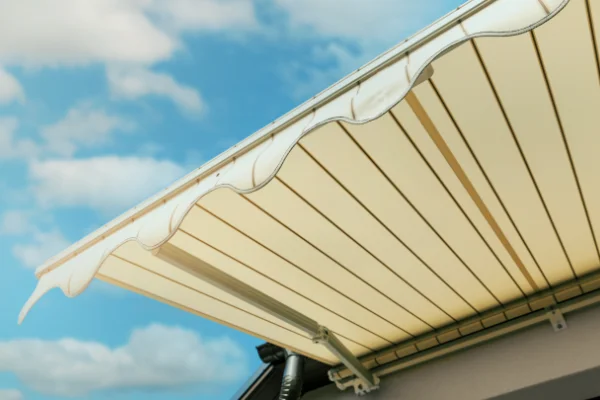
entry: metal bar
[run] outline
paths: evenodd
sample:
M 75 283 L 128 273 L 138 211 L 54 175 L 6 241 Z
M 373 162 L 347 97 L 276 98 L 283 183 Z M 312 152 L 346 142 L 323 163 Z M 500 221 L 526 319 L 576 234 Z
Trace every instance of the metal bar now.
M 313 320 L 249 285 L 233 277 L 174 245 L 170 243 L 165 243 L 159 248 L 153 251 L 153 255 L 222 290 L 305 332 L 310 335 L 314 343 L 322 344 L 363 382 L 355 386 L 357 391 L 365 392 L 378 388 L 378 378 L 374 377 L 333 333 Z
M 247 284 L 229 275 L 187 252 L 169 243 L 165 243 L 159 249 L 152 251 L 155 256 L 187 272 L 264 311 L 307 333 L 312 337 L 316 334 L 319 328 L 319 324 L 315 321 L 309 318 L 280 302 L 266 295 L 262 292 Z
M 546 309 L 541 309 L 534 312 L 515 319 L 456 340 L 391 362 L 372 369 L 370 372 L 376 376 L 380 377 L 413 367 L 435 359 L 455 353 L 459 351 L 465 350 L 501 337 L 550 320 L 550 318 Z M 564 314 L 577 311 L 600 304 L 600 289 L 566 301 L 556 306 L 556 310 Z M 340 390 L 356 385 L 356 378 L 351 376 L 343 379 L 333 379 Z
M 329 331 L 326 327 L 320 326 L 318 334 L 313 339 L 314 342 L 323 345 L 352 371 L 362 382 L 354 382 L 355 390 L 357 394 L 362 394 L 377 388 L 380 380 L 364 367 L 364 366 L 339 340 L 334 334 Z
M 437 338 L 440 343 L 446 343 L 440 336 L 449 331 L 461 330 L 465 327 L 481 324 L 482 321 L 504 314 L 510 322 L 517 318 L 557 304 L 562 305 L 566 301 L 575 297 L 572 293 L 590 293 L 600 288 L 600 271 L 595 271 L 579 278 L 539 292 L 528 298 L 519 299 L 504 306 L 492 309 L 478 316 L 472 317 L 440 328 L 436 331 L 408 341 L 400 343 L 367 355 L 360 358 L 361 363 L 366 364 L 371 363 L 375 359 L 385 359 L 396 358 L 392 354 L 425 340 Z M 345 368 L 341 366 L 330 370 L 335 377 L 346 376 L 347 372 Z

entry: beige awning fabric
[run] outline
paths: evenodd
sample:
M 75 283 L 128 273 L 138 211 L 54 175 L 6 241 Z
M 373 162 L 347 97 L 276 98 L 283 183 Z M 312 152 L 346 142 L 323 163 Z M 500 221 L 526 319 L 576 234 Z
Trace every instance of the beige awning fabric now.
M 45 263 L 36 272 L 40 283 L 22 311 L 21 320 L 46 291 L 59 286 L 68 297 L 82 293 L 94 277 L 172 305 L 334 365 L 340 361 L 300 329 L 156 256 L 153 251 L 168 243 L 329 328 L 354 355 L 361 356 L 450 326 L 590 274 L 599 269 L 600 206 L 599 161 L 600 91 L 597 42 L 600 29 L 600 2 L 581 0 L 475 0 L 469 2 L 188 176 Z

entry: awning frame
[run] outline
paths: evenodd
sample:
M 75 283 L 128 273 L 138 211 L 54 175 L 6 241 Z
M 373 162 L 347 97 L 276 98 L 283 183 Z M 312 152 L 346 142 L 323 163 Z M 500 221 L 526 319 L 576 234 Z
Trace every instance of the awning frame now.
M 547 321 L 556 333 L 566 329 L 565 315 L 600 303 L 600 272 L 595 272 L 586 276 L 540 292 L 533 296 L 516 301 L 512 304 L 488 312 L 484 314 L 408 342 L 403 343 L 360 358 L 360 362 L 376 376 L 380 377 L 397 372 L 446 355 L 469 348 L 488 341 Z M 342 390 L 357 385 L 357 378 L 346 367 L 338 366 L 329 370 L 329 378 Z M 457 336 L 452 334 L 458 332 Z
M 549 323 L 555 332 L 567 329 L 565 325 L 557 329 L 554 325 L 554 315 L 559 314 L 563 323 L 565 320 L 564 315 L 600 305 L 600 289 L 595 291 L 569 300 L 554 307 L 541 309 L 510 321 L 481 331 L 454 341 L 381 365 L 370 370 L 375 376 L 380 377 L 392 374 L 461 351 L 466 350 L 498 338 L 515 333 L 545 322 Z M 357 385 L 357 378 L 353 376 L 342 378 L 336 375 L 336 370 L 332 368 L 329 372 L 330 378 L 341 391 Z
M 194 208 L 193 199 L 199 200 L 203 194 L 198 191 L 193 193 L 196 197 L 188 196 L 177 211 L 180 218 L 173 217 L 175 208 L 169 218 L 168 235 L 160 235 L 167 231 L 164 217 L 161 221 L 163 230 L 151 238 L 156 241 L 139 240 L 139 234 L 143 229 L 146 234 L 154 229 L 158 232 L 158 225 L 148 224 L 141 227 L 139 231 L 130 230 L 133 234 L 127 241 L 136 241 L 146 250 L 152 251 L 155 256 L 180 270 L 199 278 L 307 334 L 309 339 L 326 347 L 345 367 L 331 369 L 330 377 L 338 383 L 342 381 L 345 388 L 353 385 L 358 394 L 376 388 L 379 382 L 378 376 L 383 370 L 377 366 L 388 365 L 392 358 L 380 352 L 369 355 L 376 363 L 365 362 L 363 357 L 358 358 L 328 329 L 307 315 L 285 305 L 274 298 L 235 278 L 212 265 L 174 245 L 170 240 L 179 229 L 183 207 Z M 148 200 L 50 260 L 37 271 L 38 277 L 55 270 L 63 263 L 94 246 L 99 241 L 110 239 L 110 235 L 129 224 L 138 223 L 143 217 L 196 184 L 200 184 L 210 174 L 273 137 L 281 130 L 313 112 L 318 108 L 354 89 L 358 92 L 362 79 L 367 79 L 410 51 L 413 47 L 422 45 L 469 15 L 495 2 L 497 0 L 471 0 L 450 16 L 445 17 L 320 94 L 305 104 L 259 131 L 202 167 L 196 170 L 169 188 Z M 404 98 L 469 194 L 500 241 L 535 292 L 539 289 L 481 199 L 456 159 L 447 156 L 444 148 L 448 146 L 436 139 L 440 136 L 437 127 L 412 91 L 419 83 L 430 78 L 433 72 L 431 65 L 427 64 L 418 70 L 417 77 L 409 78 L 409 85 Z M 233 188 L 239 194 L 251 193 L 259 189 L 273 179 L 292 148 L 309 132 L 333 121 L 346 122 L 349 117 L 340 116 L 323 120 L 301 133 L 290 146 L 269 178 L 250 189 L 239 189 L 228 183 L 218 186 L 219 181 L 215 178 L 215 185 L 211 190 L 223 187 Z M 415 337 L 415 343 L 401 342 L 402 346 L 414 345 L 420 352 L 419 343 L 426 340 L 441 343 L 460 342 L 473 336 L 457 338 L 447 334 L 451 328 L 458 332 L 468 321 L 461 320 L 459 326 L 443 326 L 429 337 Z M 485 326 L 512 324 L 512 318 L 535 317 L 541 309 L 527 303 L 529 314 L 511 309 L 493 310 L 505 315 L 502 320 L 486 314 L 491 322 L 486 325 L 486 319 L 477 320 L 477 324 Z M 70 278 L 61 280 L 63 292 L 70 296 L 78 295 L 86 287 L 76 286 Z M 362 117 L 350 120 L 352 124 L 363 124 L 380 117 L 375 116 L 366 120 Z M 106 252 L 99 261 L 98 267 L 115 248 L 106 244 Z M 463 42 L 459 40 L 435 55 L 437 57 Z M 550 304 L 560 303 L 560 293 L 552 293 Z M 562 5 L 539 24 L 545 21 L 561 9 L 569 0 L 565 0 Z M 472 39 L 485 34 L 480 32 L 460 39 Z M 393 352 L 397 357 L 402 352 L 397 348 Z M 345 368 L 346 375 L 335 374 Z M 341 331 L 336 330 L 340 338 L 344 339 Z M 353 118 L 355 103 L 351 103 Z M 490 337 L 494 337 L 496 331 L 490 331 Z M 578 294 L 587 292 L 583 288 Z M 439 347 L 430 349 L 435 352 Z M 446 335 L 443 340 L 437 338 Z
M 345 366 L 357 377 L 352 384 L 357 394 L 363 394 L 378 388 L 379 378 L 373 375 L 350 351 L 337 337 L 333 332 L 317 322 L 247 284 L 233 277 L 170 243 L 165 243 L 151 253 L 160 259 L 225 291 L 234 296 L 307 333 L 312 339 L 313 343 L 322 345 L 330 351 Z

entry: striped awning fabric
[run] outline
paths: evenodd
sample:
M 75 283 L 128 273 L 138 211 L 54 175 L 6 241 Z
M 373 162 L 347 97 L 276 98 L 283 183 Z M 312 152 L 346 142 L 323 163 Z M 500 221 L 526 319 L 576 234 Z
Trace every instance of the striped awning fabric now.
M 95 277 L 221 323 L 335 366 L 340 360 L 299 328 L 154 254 L 168 244 L 328 327 L 354 355 L 363 356 L 488 315 L 493 311 L 507 319 L 506 311 L 514 304 L 525 304 L 521 314 L 533 311 L 530 300 L 540 293 L 583 278 L 599 270 L 600 208 L 600 134 L 600 88 L 598 54 L 600 27 L 600 2 L 592 0 L 472 0 L 440 20 L 173 185 L 48 261 L 37 270 L 39 284 L 22 311 L 21 319 L 50 288 L 59 287 L 69 296 L 79 295 Z

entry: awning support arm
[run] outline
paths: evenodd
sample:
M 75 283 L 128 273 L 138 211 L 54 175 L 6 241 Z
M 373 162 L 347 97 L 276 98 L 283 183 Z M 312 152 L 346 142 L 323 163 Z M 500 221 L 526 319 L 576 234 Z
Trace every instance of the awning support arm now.
M 363 385 L 355 385 L 355 391 L 362 393 L 367 392 L 377 388 L 380 380 L 368 370 L 362 364 L 346 347 L 336 336 L 325 327 L 320 325 L 315 321 L 249 285 L 233 277 L 174 245 L 168 242 L 153 251 L 153 255 L 226 292 L 309 334 L 314 343 L 322 344 L 362 381 Z
M 318 332 L 313 338 L 313 343 L 318 343 L 323 345 L 333 354 L 351 371 L 360 379 L 354 380 L 353 385 L 357 394 L 364 394 L 379 387 L 379 378 L 375 376 L 363 366 L 363 365 L 339 340 L 339 339 L 324 326 L 319 326 Z M 367 381 L 364 377 L 368 375 L 373 381 Z M 329 379 L 333 380 L 331 374 Z M 363 381 L 368 384 L 365 385 Z

